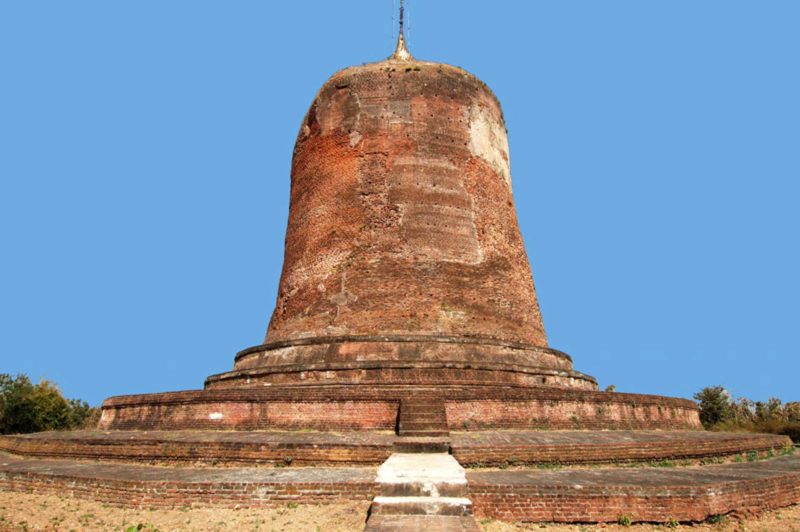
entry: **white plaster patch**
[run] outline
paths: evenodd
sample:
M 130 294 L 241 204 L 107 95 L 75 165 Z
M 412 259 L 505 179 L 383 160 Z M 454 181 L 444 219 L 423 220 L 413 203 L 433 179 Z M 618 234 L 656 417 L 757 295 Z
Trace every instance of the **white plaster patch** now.
M 350 142 L 350 146 L 355 147 L 362 139 L 363 138 L 359 131 L 352 131 L 349 135 Z
M 472 154 L 483 159 L 499 173 L 511 188 L 511 177 L 509 157 L 509 149 L 507 135 L 503 124 L 494 118 L 487 108 L 477 105 L 473 105 L 470 110 L 469 122 L 470 126 L 470 140 L 469 147 Z
M 212 412 L 214 413 L 210 413 L 208 417 L 209 417 L 210 420 L 220 420 L 224 417 L 222 413 L 216 412 Z

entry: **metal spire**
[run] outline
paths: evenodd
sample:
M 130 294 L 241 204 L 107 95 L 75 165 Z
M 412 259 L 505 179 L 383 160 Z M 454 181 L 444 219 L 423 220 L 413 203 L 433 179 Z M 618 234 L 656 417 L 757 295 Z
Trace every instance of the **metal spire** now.
M 390 60 L 405 61 L 412 61 L 414 58 L 407 49 L 404 36 L 404 0 L 400 0 L 399 32 L 396 50 L 390 58 Z

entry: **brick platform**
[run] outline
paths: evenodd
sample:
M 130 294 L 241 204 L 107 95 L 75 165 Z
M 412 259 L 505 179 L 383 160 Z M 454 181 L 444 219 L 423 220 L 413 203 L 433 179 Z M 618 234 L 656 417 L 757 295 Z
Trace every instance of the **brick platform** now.
M 200 431 L 75 431 L 71 432 L 52 432 L 24 435 L 0 436 L 0 449 L 20 456 L 167 464 L 193 464 L 198 466 L 267 465 L 377 465 L 385 461 L 392 452 L 446 452 L 451 449 L 454 457 L 465 466 L 494 466 L 531 463 L 588 464 L 615 462 L 645 462 L 679 459 L 726 457 L 754 452 L 779 451 L 792 443 L 784 436 L 696 431 L 494 431 L 453 433 L 448 437 L 429 438 L 396 436 L 392 433 L 357 431 L 340 432 Z
M 634 521 L 699 521 L 711 515 L 733 512 L 746 513 L 781 507 L 800 502 L 800 456 L 787 456 L 761 461 L 686 468 L 597 468 L 577 470 L 531 470 L 467 472 L 467 495 L 477 516 L 514 521 L 565 522 L 613 522 L 626 515 Z M 225 507 L 272 507 L 294 502 L 323 504 L 346 500 L 359 501 L 371 500 L 381 491 L 375 480 L 377 468 L 177 468 L 82 462 L 32 458 L 22 459 L 0 452 L 0 491 L 21 491 L 78 497 L 116 505 L 139 508 L 196 506 Z
M 723 433 L 699 431 L 494 431 L 488 432 L 451 433 L 451 446 L 453 455 L 461 464 L 490 466 L 532 463 L 537 464 L 585 464 L 623 462 L 643 462 L 665 460 L 691 459 L 728 456 L 751 452 L 778 451 L 792 446 L 792 440 L 785 436 L 762 434 Z
M 613 468 L 580 470 L 467 472 L 469 493 L 475 515 L 511 521 L 554 522 L 615 522 L 623 515 L 634 521 L 665 522 L 673 519 L 680 521 L 701 521 L 712 515 L 736 512 L 743 515 L 800 503 L 800 456 L 788 456 L 758 462 L 686 468 Z
M 171 508 L 187 506 L 248 507 L 272 507 L 294 502 L 306 504 L 323 504 L 344 501 L 369 501 L 378 493 L 374 480 L 377 468 L 220 468 L 171 468 L 167 467 L 79 462 L 63 460 L 22 459 L 0 452 L 0 490 L 53 494 L 74 497 L 133 508 Z
M 391 454 L 396 438 L 395 434 L 366 432 L 330 433 L 295 432 L 163 431 L 75 431 L 71 432 L 51 432 L 26 435 L 0 436 L 0 449 L 18 455 L 32 457 L 45 457 L 166 464 L 187 463 L 218 466 L 249 464 L 307 465 L 319 464 L 336 465 L 379 465 Z
M 597 391 L 596 379 L 572 369 L 572 359 L 565 353 L 543 346 L 536 346 L 517 341 L 505 341 L 489 338 L 410 334 L 376 336 L 358 335 L 326 336 L 265 343 L 239 352 L 235 357 L 234 370 L 208 377 L 204 387 L 213 389 L 226 388 L 258 387 L 266 385 L 349 384 L 375 383 L 381 385 L 437 385 L 441 383 L 467 385 L 502 384 L 511 385 L 562 387 Z
M 612 393 L 561 388 L 509 386 L 390 386 L 368 385 L 312 385 L 231 389 L 218 389 L 113 397 L 103 403 L 100 427 L 104 429 L 141 430 L 220 429 L 224 430 L 295 429 L 336 430 L 396 430 L 400 405 L 403 400 L 437 399 L 444 402 L 448 430 L 528 429 L 700 429 L 697 407 L 692 401 L 651 395 Z

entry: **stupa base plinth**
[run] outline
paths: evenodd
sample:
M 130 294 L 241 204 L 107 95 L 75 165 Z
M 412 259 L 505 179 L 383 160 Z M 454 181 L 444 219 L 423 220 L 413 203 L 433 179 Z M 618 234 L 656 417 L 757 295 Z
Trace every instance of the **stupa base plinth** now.
M 339 435 L 339 442 L 319 442 L 320 435 L 311 433 L 289 435 L 283 443 L 272 433 L 259 433 L 127 434 L 115 431 L 72 435 L 68 433 L 0 437 L 0 448 L 11 448 L 12 454 L 0 451 L 0 490 L 74 497 L 130 508 L 168 509 L 194 507 L 263 508 L 285 507 L 289 504 L 333 504 L 349 501 L 369 502 L 386 488 L 378 482 L 376 464 L 301 467 L 309 457 L 333 456 L 342 450 L 349 437 L 357 448 L 370 448 L 360 436 Z M 782 442 L 775 436 L 715 435 L 683 431 L 670 433 L 611 433 L 619 439 L 597 446 L 607 433 L 574 431 L 573 456 L 580 442 L 601 451 L 626 449 L 631 462 L 642 462 L 643 455 L 630 447 L 635 443 L 641 451 L 668 459 L 682 457 L 666 445 L 652 446 L 652 442 L 674 443 L 677 449 L 690 440 L 699 451 L 706 444 L 721 443 L 728 453 L 736 447 L 742 454 L 725 457 L 707 447 L 705 455 L 713 459 L 693 464 L 674 463 L 672 468 L 643 463 L 640 467 L 544 468 L 468 469 L 463 490 L 476 516 L 510 521 L 588 523 L 615 522 L 624 517 L 632 522 L 689 522 L 729 513 L 747 515 L 800 503 L 800 456 L 778 456 Z M 496 434 L 466 433 L 453 436 L 453 456 L 465 465 L 456 448 L 495 442 Z M 545 439 L 558 440 L 564 433 L 529 433 L 531 451 L 541 450 Z M 392 487 L 401 494 L 420 489 L 412 480 Z M 165 467 L 164 459 L 172 456 L 181 467 Z M 150 458 L 159 465 L 143 465 Z M 391 452 L 385 444 L 380 452 Z
M 404 406 L 424 401 L 444 408 L 443 430 L 526 429 L 594 429 L 598 430 L 629 429 L 701 429 L 697 407 L 692 401 L 658 396 L 543 387 L 501 386 L 461 386 L 377 385 L 370 383 L 341 385 L 266 386 L 246 388 L 215 389 L 113 397 L 106 400 L 102 406 L 101 429 L 146 430 L 216 429 L 223 430 L 397 430 L 402 424 Z
M 347 384 L 361 384 L 415 386 L 444 385 L 475 385 L 543 386 L 589 390 L 598 390 L 595 378 L 574 370 L 571 358 L 565 353 L 554 349 L 492 339 L 447 336 L 396 335 L 392 336 L 348 336 L 309 338 L 280 342 L 271 342 L 243 350 L 236 355 L 233 371 L 211 376 L 206 380 L 205 387 L 210 389 L 252 387 L 268 385 Z
M 88 430 L 0 436 L 0 451 L 28 458 L 51 458 L 154 465 L 190 465 L 197 467 L 269 466 L 361 466 L 382 464 L 393 453 L 450 453 L 464 467 L 574 466 L 612 464 L 657 464 L 671 461 L 666 465 L 730 462 L 742 457 L 753 460 L 786 454 L 792 446 L 790 438 L 781 435 L 695 431 L 591 431 L 505 430 L 473 431 L 454 431 L 446 438 L 413 438 L 398 436 L 388 431 L 352 431 L 330 432 L 291 431 L 163 431 Z

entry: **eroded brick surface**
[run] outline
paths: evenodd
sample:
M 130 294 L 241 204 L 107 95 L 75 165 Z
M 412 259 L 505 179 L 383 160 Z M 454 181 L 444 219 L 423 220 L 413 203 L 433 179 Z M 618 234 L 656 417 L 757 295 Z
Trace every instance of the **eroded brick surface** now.
M 374 481 L 376 468 L 287 468 L 283 469 L 247 468 L 174 468 L 151 466 L 93 463 L 62 460 L 34 459 L 21 459 L 0 452 L 0 490 L 24 491 L 34 493 L 53 493 L 131 507 L 235 506 L 262 507 L 281 506 L 293 501 L 308 504 L 323 504 L 346 500 L 357 501 L 370 500 L 378 493 Z
M 679 468 L 602 468 L 548 471 L 543 470 L 467 472 L 468 492 L 476 516 L 514 521 L 579 522 L 609 522 L 626 515 L 635 521 L 703 520 L 710 515 L 732 512 L 745 513 L 786 506 L 800 502 L 800 457 L 790 456 L 748 463 Z M 220 506 L 266 507 L 283 505 L 288 502 L 327 503 L 345 500 L 368 501 L 379 493 L 375 482 L 376 468 L 195 468 L 191 467 L 173 468 L 36 459 L 21 459 L 0 452 L 0 490 L 54 493 L 132 507 Z
M 286 251 L 278 301 L 266 338 L 273 341 L 302 337 L 344 334 L 450 334 L 522 341 L 532 345 L 547 346 L 528 263 L 518 228 L 511 194 L 508 149 L 501 108 L 493 94 L 477 78 L 453 66 L 422 62 L 403 64 L 384 62 L 345 69 L 332 77 L 321 89 L 305 119 L 295 146 Z
M 192 463 L 219 467 L 244 463 L 289 466 L 321 464 L 355 465 L 362 464 L 380 464 L 390 455 L 396 438 L 394 434 L 361 431 L 341 433 L 296 431 L 292 432 L 235 431 L 71 431 L 67 432 L 47 432 L 28 435 L 0 436 L 0 449 L 24 456 L 87 459 L 170 464 Z
M 107 398 L 102 407 L 101 428 L 129 430 L 182 429 L 238 429 L 396 430 L 399 405 L 404 398 L 422 398 L 427 395 L 444 399 L 447 425 L 452 430 L 484 430 L 493 428 L 544 429 L 700 429 L 697 406 L 689 400 L 635 394 L 609 393 L 561 388 L 490 386 L 453 386 L 444 382 L 439 386 L 275 386 L 258 388 L 216 389 Z
M 644 462 L 671 459 L 684 459 L 725 456 L 762 451 L 781 451 L 792 446 L 791 439 L 785 436 L 765 434 L 724 433 L 701 431 L 484 431 L 480 432 L 457 432 L 451 434 L 452 454 L 461 464 L 486 466 L 531 463 L 577 464 L 619 462 Z
M 610 468 L 581 470 L 468 472 L 469 497 L 472 501 L 475 514 L 509 521 L 560 522 L 614 522 L 624 515 L 635 521 L 703 520 L 708 516 L 736 511 L 743 514 L 800 503 L 800 457 L 792 456 L 748 463 L 682 468 Z
M 778 454 L 792 443 L 784 436 L 696 431 L 492 431 L 452 433 L 450 437 L 426 438 L 409 438 L 386 432 L 349 431 L 339 432 L 189 431 L 71 431 L 0 436 L 0 449 L 22 456 L 107 460 L 167 464 L 193 464 L 219 467 L 246 464 L 271 464 L 297 466 L 328 464 L 380 464 L 399 449 L 432 449 L 437 452 L 447 452 L 451 447 L 453 456 L 462 464 L 487 466 L 532 463 L 587 464 L 611 462 L 644 462 L 739 455 L 754 452 Z

